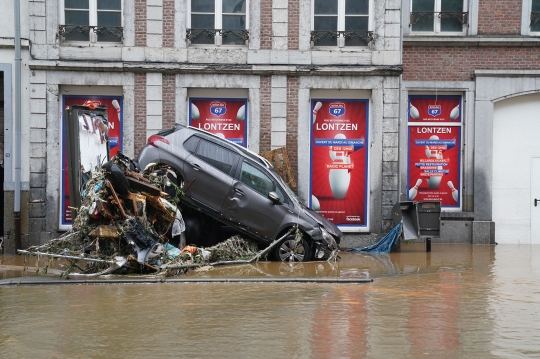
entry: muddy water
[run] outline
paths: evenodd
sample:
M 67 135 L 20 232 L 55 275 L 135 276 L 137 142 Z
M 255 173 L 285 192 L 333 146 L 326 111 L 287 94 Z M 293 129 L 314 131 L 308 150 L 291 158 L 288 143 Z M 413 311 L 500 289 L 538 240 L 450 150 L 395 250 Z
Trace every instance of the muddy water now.
M 421 245 L 404 246 L 403 251 L 386 257 L 342 253 L 339 263 L 311 263 L 293 266 L 287 263 L 260 263 L 254 266 L 224 267 L 205 272 L 191 273 L 189 277 L 323 277 L 374 278 L 373 283 L 353 284 L 284 283 L 172 283 L 150 284 L 0 286 L 0 357 L 4 358 L 147 357 L 236 358 L 540 358 L 540 246 L 510 246 L 433 245 L 431 253 L 425 253 Z M 0 272 L 5 277 L 18 275 L 15 271 L 5 274 L 14 259 L 4 259 L 0 264 Z

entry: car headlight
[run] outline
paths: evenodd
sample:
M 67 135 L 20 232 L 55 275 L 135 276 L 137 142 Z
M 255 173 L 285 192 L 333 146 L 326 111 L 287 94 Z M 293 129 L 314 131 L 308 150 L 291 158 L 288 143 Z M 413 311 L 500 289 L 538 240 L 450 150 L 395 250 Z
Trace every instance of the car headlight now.
M 333 237 L 323 226 L 320 227 L 323 239 L 323 241 L 328 248 L 329 249 L 333 250 L 338 247 L 337 246 L 337 245 L 334 238 Z
M 322 234 L 322 236 L 325 241 L 328 241 L 331 236 L 327 230 L 323 227 L 322 226 L 320 227 Z

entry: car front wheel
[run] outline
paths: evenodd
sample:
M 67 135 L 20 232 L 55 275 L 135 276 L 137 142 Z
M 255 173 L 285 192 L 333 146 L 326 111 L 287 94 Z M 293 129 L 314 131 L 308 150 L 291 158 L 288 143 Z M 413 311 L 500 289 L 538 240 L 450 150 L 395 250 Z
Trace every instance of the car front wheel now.
M 280 242 L 277 245 L 274 250 L 274 255 L 277 260 L 283 262 L 303 262 L 310 261 L 312 257 L 311 255 L 312 249 L 309 242 L 304 238 L 296 240 L 294 235 L 290 235 Z

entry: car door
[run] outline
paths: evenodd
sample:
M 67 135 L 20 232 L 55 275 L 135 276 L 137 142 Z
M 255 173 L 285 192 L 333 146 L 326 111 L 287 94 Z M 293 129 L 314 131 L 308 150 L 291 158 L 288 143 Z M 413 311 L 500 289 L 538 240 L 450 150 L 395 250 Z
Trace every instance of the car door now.
M 247 160 L 242 160 L 239 174 L 235 180 L 226 198 L 221 211 L 224 216 L 228 219 L 239 224 L 244 228 L 257 235 L 269 239 L 273 239 L 279 229 L 282 222 L 285 216 L 293 212 L 285 202 L 287 198 L 273 179 L 260 168 Z M 280 204 L 273 203 L 268 197 L 268 193 L 272 191 L 276 192 L 281 200 Z
M 201 138 L 198 146 L 195 152 L 187 158 L 184 165 L 185 183 L 190 185 L 187 194 L 195 203 L 203 206 L 217 213 L 220 210 L 227 195 L 233 183 L 233 178 L 240 156 L 236 153 L 211 141 Z

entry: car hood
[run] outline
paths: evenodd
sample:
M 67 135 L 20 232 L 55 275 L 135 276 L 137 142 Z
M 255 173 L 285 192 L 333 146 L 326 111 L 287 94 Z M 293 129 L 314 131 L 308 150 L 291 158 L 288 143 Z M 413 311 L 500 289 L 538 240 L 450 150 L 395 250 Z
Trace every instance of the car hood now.
M 339 228 L 333 223 L 321 215 L 309 208 L 302 204 L 301 203 L 301 207 L 305 214 L 310 217 L 324 227 L 328 232 L 334 236 L 339 238 L 343 235 Z

